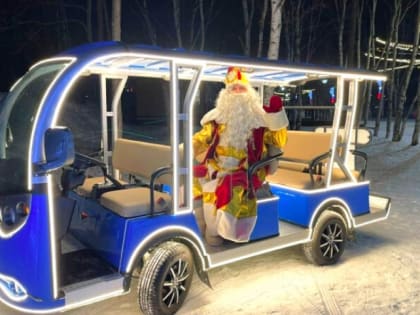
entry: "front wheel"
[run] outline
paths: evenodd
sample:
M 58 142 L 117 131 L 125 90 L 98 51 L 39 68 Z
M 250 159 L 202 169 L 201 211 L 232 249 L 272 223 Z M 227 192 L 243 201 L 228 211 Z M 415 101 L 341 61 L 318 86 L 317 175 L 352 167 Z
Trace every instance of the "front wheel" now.
M 303 250 L 306 257 L 309 261 L 317 265 L 328 265 L 335 264 L 343 254 L 347 236 L 346 235 L 346 226 L 341 216 L 335 212 L 329 211 L 325 211 L 319 218 L 314 228 L 313 237 L 311 241 L 303 245 Z
M 193 257 L 189 249 L 185 245 L 174 242 L 168 242 L 158 247 L 154 250 L 142 269 L 139 279 L 138 292 L 138 300 L 140 308 L 144 314 L 151 315 L 167 315 L 176 313 L 182 305 L 189 291 L 194 271 Z

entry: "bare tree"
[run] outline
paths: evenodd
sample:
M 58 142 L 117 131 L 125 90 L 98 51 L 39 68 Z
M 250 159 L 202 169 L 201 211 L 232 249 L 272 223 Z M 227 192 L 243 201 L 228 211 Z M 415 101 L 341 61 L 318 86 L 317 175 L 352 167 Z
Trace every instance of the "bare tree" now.
M 58 2 L 57 0 L 57 20 L 62 22 L 57 25 L 58 27 L 57 31 L 59 35 L 56 37 L 60 40 L 58 42 L 59 46 L 57 49 L 62 50 L 67 47 L 69 47 L 71 42 L 69 28 L 69 24 L 66 10 L 65 5 L 63 0 L 59 0 Z
M 420 96 L 419 98 L 418 96 L 417 101 L 416 117 L 414 129 L 412 137 L 411 145 L 418 145 L 419 141 L 420 127 Z M 420 80 L 418 81 L 419 83 L 420 81 Z M 419 86 L 420 88 L 420 85 L 418 85 Z
M 205 33 L 206 31 L 205 22 L 204 7 L 203 0 L 199 0 L 198 3 L 199 1 L 198 7 L 199 5 L 200 21 L 200 39 L 201 37 L 200 44 L 200 50 L 201 52 L 204 48 L 205 42 Z
M 97 28 L 97 40 L 101 41 L 104 40 L 105 36 L 104 23 L 104 18 L 103 11 L 104 1 L 102 0 L 97 0 L 96 3 L 96 10 L 97 16 L 96 20 Z
M 280 40 L 282 23 L 282 9 L 286 0 L 271 0 L 271 11 L 272 15 L 271 19 L 270 38 L 268 52 L 268 59 L 278 59 L 279 53 Z
M 417 0 L 406 1 L 398 0 L 393 0 L 393 15 L 391 24 L 390 35 L 386 43 L 385 48 L 384 69 L 388 69 L 388 61 L 391 61 L 390 70 L 390 79 L 387 83 L 386 87 L 387 101 L 387 108 L 388 110 L 386 123 L 386 138 L 390 137 L 391 131 L 392 118 L 394 110 L 398 111 L 398 104 L 395 103 L 400 101 L 401 97 L 405 98 L 406 90 L 404 89 L 405 79 L 401 82 L 402 86 L 398 88 L 399 81 L 397 80 L 399 75 L 396 72 L 397 57 L 398 53 L 399 29 L 400 25 L 410 11 Z M 379 129 L 380 116 L 382 113 L 382 103 L 380 103 L 380 107 L 376 121 L 375 131 L 375 135 L 377 135 L 377 129 Z M 401 116 L 399 116 L 397 126 L 398 130 L 400 128 Z M 389 58 L 390 53 L 392 53 L 392 57 Z M 398 92 L 398 98 L 396 97 Z
M 338 26 L 338 40 L 339 60 L 339 64 L 340 66 L 344 66 L 344 55 L 343 44 L 343 40 L 345 21 L 346 14 L 347 0 L 334 0 L 336 10 L 337 14 Z
M 173 8 L 173 14 L 175 29 L 176 33 L 177 43 L 178 47 L 183 47 L 182 35 L 181 24 L 180 19 L 181 21 L 181 16 L 180 18 L 181 13 L 180 4 L 179 0 L 172 0 Z
M 303 25 L 302 21 L 307 13 L 304 9 L 302 0 L 296 0 L 285 4 L 285 12 L 284 16 L 285 26 L 287 28 L 286 35 L 286 39 L 288 55 L 288 60 L 292 62 L 300 62 L 301 50 L 301 44 L 303 29 Z
M 120 41 L 121 39 L 121 0 L 113 0 L 112 3 L 112 40 Z
M 354 68 L 357 62 L 357 52 L 356 48 L 358 20 L 358 16 L 361 15 L 359 4 L 359 0 L 353 0 L 349 3 L 349 7 L 350 11 L 349 14 L 350 18 L 346 36 L 345 39 L 347 40 L 346 45 L 346 49 L 345 62 L 346 66 L 350 68 Z
M 251 55 L 251 29 L 253 18 L 255 11 L 255 1 L 253 0 L 242 0 L 242 5 L 245 31 L 243 45 L 244 53 L 247 57 Z
M 262 55 L 263 46 L 264 38 L 264 24 L 265 26 L 266 17 L 268 9 L 268 0 L 263 0 L 263 5 L 259 21 L 258 26 L 259 26 L 258 39 L 258 44 L 257 57 L 261 57 Z
M 321 13 L 324 9 L 324 0 L 319 0 L 317 1 L 312 1 L 311 5 L 309 9 L 309 17 L 308 19 L 309 23 L 305 23 L 309 26 L 306 31 L 307 37 L 305 42 L 306 44 L 306 52 L 305 61 L 309 63 L 315 51 L 317 42 L 316 39 L 316 33 L 320 24 L 321 18 Z
M 215 0 L 204 1 L 202 0 L 196 0 L 196 5 L 194 6 L 191 21 L 191 25 L 190 30 L 191 28 L 190 43 L 189 45 L 191 49 L 196 47 L 198 40 L 199 42 L 199 50 L 203 51 L 205 47 L 207 31 L 213 19 L 217 16 L 217 12 L 215 12 Z M 195 12 L 199 12 L 199 26 L 195 28 L 194 20 Z M 198 32 L 194 31 L 198 28 Z
M 416 106 L 420 95 L 420 80 L 419 82 L 420 76 L 420 72 L 417 77 L 417 92 L 416 94 L 412 100 L 408 109 L 404 117 L 401 127 L 401 137 L 403 137 L 406 127 L 407 122 L 410 116 L 413 112 L 415 104 Z
M 413 46 L 412 53 L 409 65 L 406 71 L 405 71 L 402 85 L 399 90 L 399 97 L 398 102 L 396 107 L 394 125 L 393 136 L 392 141 L 400 141 L 402 136 L 401 131 L 401 127 L 402 117 L 404 106 L 406 99 L 406 95 L 409 83 L 416 61 L 420 36 L 420 1 L 417 1 L 417 15 L 415 31 L 413 41 Z
M 147 33 L 151 42 L 151 44 L 156 45 L 157 45 L 157 34 L 156 29 L 151 19 L 151 16 L 149 10 L 149 5 L 147 0 L 136 0 L 135 3 L 141 17 L 141 20 L 144 21 L 146 27 Z
M 400 0 L 394 0 L 393 13 L 390 26 L 389 38 L 382 53 L 385 56 L 380 58 L 384 60 L 383 68 L 387 69 L 389 60 L 389 56 L 391 52 L 391 42 L 397 43 L 398 39 L 398 34 L 399 22 L 401 14 L 401 5 Z M 395 73 L 392 69 L 390 79 L 384 87 L 387 96 L 388 108 L 388 115 L 386 133 L 386 137 L 390 136 L 389 135 L 390 129 L 390 118 L 392 114 L 392 106 L 394 90 L 394 79 Z M 379 104 L 375 124 L 374 135 L 377 136 L 379 132 L 380 124 L 382 116 L 384 104 L 384 98 L 382 98 Z M 395 65 L 395 63 L 392 63 L 391 70 Z M 377 66 L 379 67 L 380 63 L 378 61 Z M 394 52 L 396 53 L 394 44 Z M 395 61 L 395 57 L 391 59 Z
M 87 34 L 87 38 L 88 42 L 92 42 L 93 41 L 92 26 L 92 0 L 87 0 L 86 7 L 86 20 Z
M 356 47 L 356 54 L 357 52 L 356 61 L 356 66 L 358 69 L 361 68 L 361 53 L 362 55 L 361 46 L 362 37 L 363 17 L 365 4 L 365 0 L 361 0 L 361 2 L 359 6 L 360 10 L 355 13 L 357 13 L 356 17 L 357 21 L 357 28 Z
M 372 68 L 376 69 L 376 61 L 374 57 L 376 50 L 375 39 L 374 41 L 376 31 L 375 28 L 375 23 L 377 4 L 377 0 L 371 0 L 370 2 L 371 6 L 369 6 L 369 22 L 370 20 L 369 28 L 368 47 L 368 51 L 366 65 L 366 69 L 370 69 Z M 367 86 L 363 93 L 365 102 L 362 110 L 363 112 L 361 120 L 362 120 L 361 126 L 365 126 L 369 118 L 369 110 L 371 106 L 372 94 L 372 81 L 370 81 Z

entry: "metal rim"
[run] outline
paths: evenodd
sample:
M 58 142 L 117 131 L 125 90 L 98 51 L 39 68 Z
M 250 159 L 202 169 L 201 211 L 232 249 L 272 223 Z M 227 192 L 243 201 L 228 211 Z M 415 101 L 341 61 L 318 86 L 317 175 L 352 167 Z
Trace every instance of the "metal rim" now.
M 187 291 L 186 283 L 188 279 L 191 275 L 189 272 L 189 262 L 180 259 L 172 265 L 168 271 L 163 284 L 162 291 L 162 302 L 169 308 L 175 305 L 181 304 L 183 299 L 180 297 Z
M 339 223 L 334 222 L 327 225 L 321 234 L 320 243 L 320 249 L 323 256 L 327 258 L 332 259 L 341 253 L 344 240 L 344 231 L 342 227 Z

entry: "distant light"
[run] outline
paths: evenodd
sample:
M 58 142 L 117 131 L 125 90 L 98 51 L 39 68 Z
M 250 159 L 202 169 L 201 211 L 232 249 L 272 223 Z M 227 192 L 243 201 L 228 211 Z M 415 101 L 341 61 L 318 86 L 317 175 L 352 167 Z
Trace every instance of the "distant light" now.
M 328 79 L 324 79 L 320 82 L 322 82 L 322 84 L 327 84 L 328 83 Z

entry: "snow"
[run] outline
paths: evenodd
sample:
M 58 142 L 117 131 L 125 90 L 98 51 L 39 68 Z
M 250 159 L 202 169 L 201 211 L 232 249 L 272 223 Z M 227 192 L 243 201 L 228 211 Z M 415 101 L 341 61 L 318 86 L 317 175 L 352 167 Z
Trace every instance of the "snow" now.
M 388 220 L 364 227 L 358 230 L 355 241 L 348 243 L 343 256 L 335 266 L 320 267 L 309 264 L 305 259 L 299 247 L 290 248 L 221 267 L 210 271 L 210 279 L 214 290 L 208 288 L 195 277 L 191 290 L 184 305 L 177 314 L 213 315 L 218 314 L 356 314 L 419 314 L 420 306 L 420 243 L 419 238 L 420 216 L 420 187 L 418 178 L 420 174 L 420 146 L 410 147 L 410 142 L 413 125 L 411 122 L 401 143 L 392 143 L 381 135 L 363 149 L 369 156 L 367 178 L 371 180 L 372 191 L 392 197 L 391 213 Z M 130 315 L 139 314 L 135 286 L 131 293 L 127 295 L 67 312 L 70 315 Z M 15 315 L 19 313 L 0 305 L 0 315 Z

